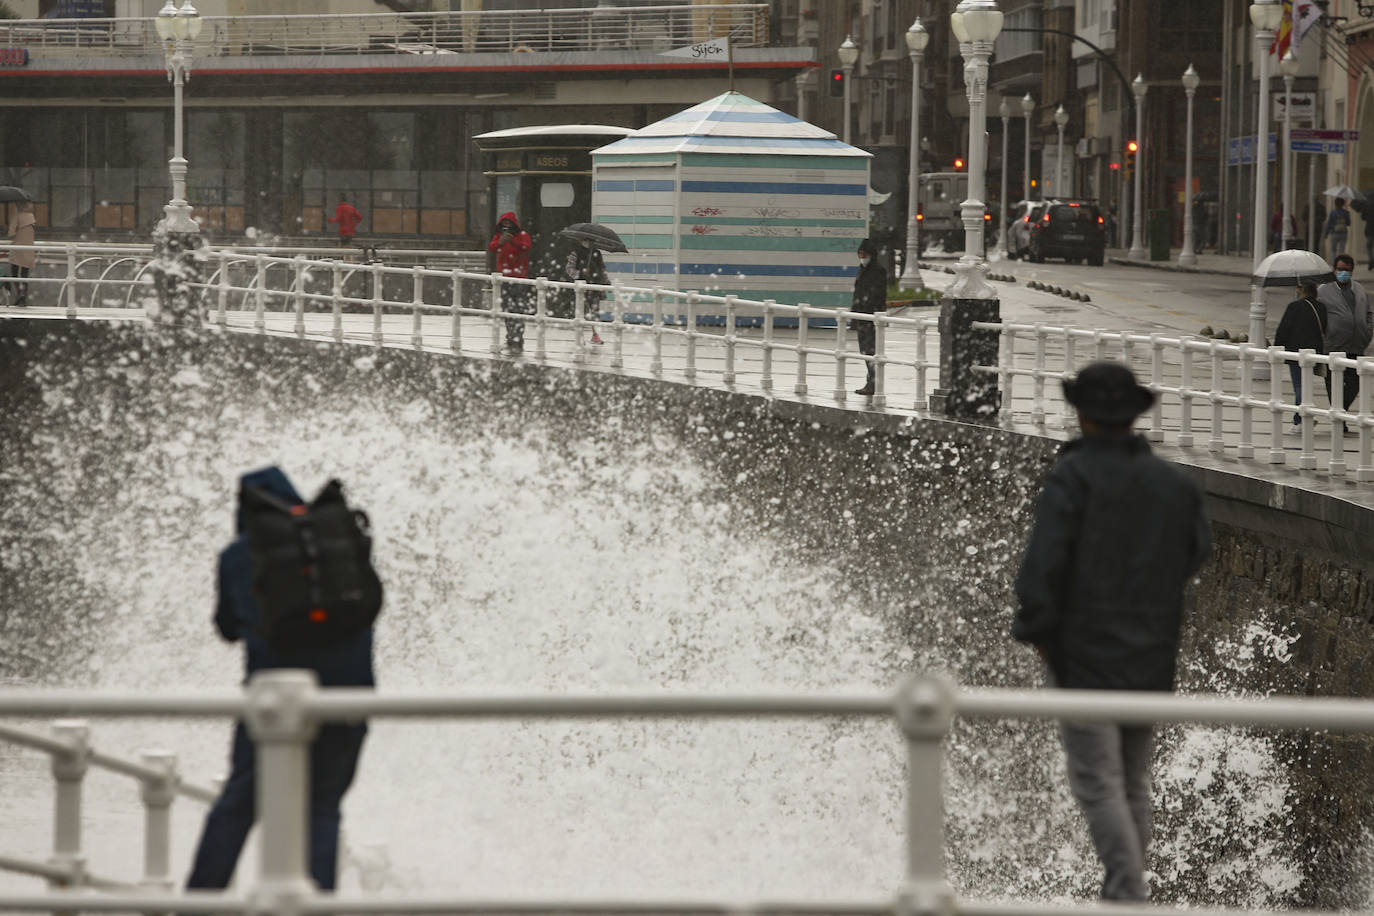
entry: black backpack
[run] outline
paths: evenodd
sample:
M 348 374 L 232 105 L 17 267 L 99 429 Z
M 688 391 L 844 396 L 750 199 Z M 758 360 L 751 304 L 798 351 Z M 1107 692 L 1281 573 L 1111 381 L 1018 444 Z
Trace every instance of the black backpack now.
M 282 650 L 329 646 L 371 627 L 381 609 L 384 590 L 371 562 L 370 526 L 366 513 L 350 509 L 343 496 L 341 483 L 336 479 L 329 481 L 310 504 L 294 505 L 271 493 L 248 485 L 241 486 L 240 497 L 245 535 L 253 563 L 253 589 L 260 611 L 259 632 L 271 647 Z

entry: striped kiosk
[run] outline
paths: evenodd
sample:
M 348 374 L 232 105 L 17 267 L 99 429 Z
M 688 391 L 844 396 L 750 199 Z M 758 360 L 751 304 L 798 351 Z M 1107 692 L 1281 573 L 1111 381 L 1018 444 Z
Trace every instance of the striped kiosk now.
M 858 242 L 868 234 L 868 191 L 871 154 L 838 140 L 835 135 L 737 92 L 726 92 L 593 151 L 593 220 L 614 228 L 626 242 L 630 254 L 607 255 L 606 266 L 613 281 L 627 285 L 699 290 L 707 294 L 840 308 L 850 305 Z M 703 305 L 699 323 L 723 323 L 724 317 Z M 737 324 L 760 324 L 759 313 L 741 308 Z M 778 318 L 776 325 L 796 325 L 796 320 Z M 835 324 L 813 318 L 810 324 Z M 683 315 L 664 318 L 683 322 Z M 625 317 L 643 320 L 644 313 Z

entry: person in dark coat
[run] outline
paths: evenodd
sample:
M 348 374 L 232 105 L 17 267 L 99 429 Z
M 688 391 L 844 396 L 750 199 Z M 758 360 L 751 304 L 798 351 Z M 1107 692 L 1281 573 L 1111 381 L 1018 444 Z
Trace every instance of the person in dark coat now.
M 528 232 L 523 230 L 514 212 L 506 212 L 499 217 L 495 233 L 489 243 L 488 251 L 495 256 L 496 270 L 505 277 L 528 278 L 532 240 Z M 502 311 L 522 314 L 531 314 L 535 311 L 531 304 L 532 288 L 522 284 L 503 284 L 502 289 Z M 506 318 L 505 322 L 507 348 L 516 353 L 523 351 L 524 335 L 524 319 Z
M 1132 422 L 1154 403 L 1154 394 L 1138 384 L 1132 372 L 1120 363 L 1102 362 L 1087 366 L 1064 386 L 1065 397 L 1076 409 L 1083 435 L 1066 444 L 1046 479 L 1015 588 L 1020 603 L 1011 628 L 1013 638 L 1032 645 L 1047 665 L 1051 684 L 1061 688 L 1166 691 L 1173 690 L 1186 584 L 1209 555 L 1211 540 L 1200 487 L 1177 466 L 1154 456 L 1145 438 L 1131 433 Z M 1153 727 L 1111 723 L 1063 721 L 1060 728 L 1071 789 L 1085 816 L 1097 854 L 1106 869 L 1100 896 L 1115 900 L 1146 900 L 1144 866 L 1151 830 L 1151 767 Z
M 1347 253 L 1337 256 L 1333 262 L 1335 281 L 1322 284 L 1318 289 L 1318 300 L 1326 306 L 1327 324 L 1325 343 L 1327 353 L 1343 353 L 1353 357 L 1364 355 L 1374 337 L 1374 310 L 1366 290 L 1360 282 L 1353 280 L 1354 258 Z M 1358 395 L 1361 379 L 1356 369 L 1346 368 L 1343 373 L 1342 408 L 1348 411 Z M 1333 373 L 1329 370 L 1324 377 L 1329 403 L 1335 406 L 1331 399 L 1333 388 Z M 1343 431 L 1352 432 L 1343 425 Z
M 565 264 L 568 281 L 582 280 L 587 283 L 602 286 L 609 286 L 610 282 L 601 252 L 591 242 L 584 240 L 575 240 L 571 248 Z M 584 313 L 586 320 L 596 322 L 600 320 L 600 304 L 604 298 L 604 292 L 600 290 L 584 290 Z M 591 344 L 601 344 L 604 342 L 594 327 L 591 338 Z
M 370 628 L 336 645 L 283 652 L 272 649 L 258 632 L 259 609 L 253 594 L 253 564 L 243 532 L 245 521 L 241 498 L 236 525 L 237 536 L 220 555 L 215 625 L 226 642 L 244 641 L 246 680 L 260 669 L 302 668 L 314 671 L 322 687 L 374 687 L 373 634 Z M 366 724 L 331 724 L 322 726 L 311 747 L 309 785 L 310 873 L 320 890 L 333 890 L 336 884 L 341 800 L 352 782 L 367 729 Z M 235 726 L 231 754 L 231 771 L 218 798 L 207 815 L 187 884 L 188 889 L 221 889 L 228 886 L 241 851 L 256 817 L 256 749 L 243 722 Z M 241 484 L 257 487 L 297 506 L 303 502 L 283 471 L 273 465 L 247 473 L 241 479 Z
M 851 311 L 867 314 L 886 311 L 887 273 L 878 261 L 878 248 L 872 241 L 866 238 L 858 246 L 859 269 L 855 280 Z M 849 326 L 857 331 L 860 351 L 865 356 L 874 356 L 876 351 L 876 329 L 873 321 L 859 318 L 850 319 Z M 866 360 L 867 378 L 864 386 L 856 390 L 856 394 L 869 396 L 874 395 L 876 364 L 873 360 Z
M 1322 354 L 1326 353 L 1325 337 L 1328 323 L 1326 305 L 1319 300 L 1317 286 L 1312 283 L 1305 283 L 1298 287 L 1298 297 L 1287 305 L 1275 334 L 1275 344 L 1295 353 L 1304 349 L 1310 349 Z M 1296 360 L 1287 360 L 1295 396 L 1295 404 L 1302 405 L 1301 366 Z M 1301 415 L 1295 413 L 1292 424 L 1295 429 L 1300 427 Z

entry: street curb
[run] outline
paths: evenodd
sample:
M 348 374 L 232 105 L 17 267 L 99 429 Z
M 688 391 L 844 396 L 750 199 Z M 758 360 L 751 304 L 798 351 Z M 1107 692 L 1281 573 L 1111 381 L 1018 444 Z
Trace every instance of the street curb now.
M 1186 273 L 1219 275 L 1244 278 L 1248 280 L 1252 276 L 1249 272 L 1181 266 L 1174 262 L 1167 262 L 1131 260 L 1127 258 L 1113 256 L 1106 258 L 1108 262 L 1120 266 L 1137 267 Z

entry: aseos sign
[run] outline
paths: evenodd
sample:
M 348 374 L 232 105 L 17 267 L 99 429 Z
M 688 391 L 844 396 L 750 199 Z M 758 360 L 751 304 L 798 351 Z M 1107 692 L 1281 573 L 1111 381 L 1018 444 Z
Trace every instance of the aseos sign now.
M 0 67 L 5 67 L 9 68 L 18 67 L 23 67 L 27 65 L 29 58 L 28 52 L 26 48 L 0 48 Z

